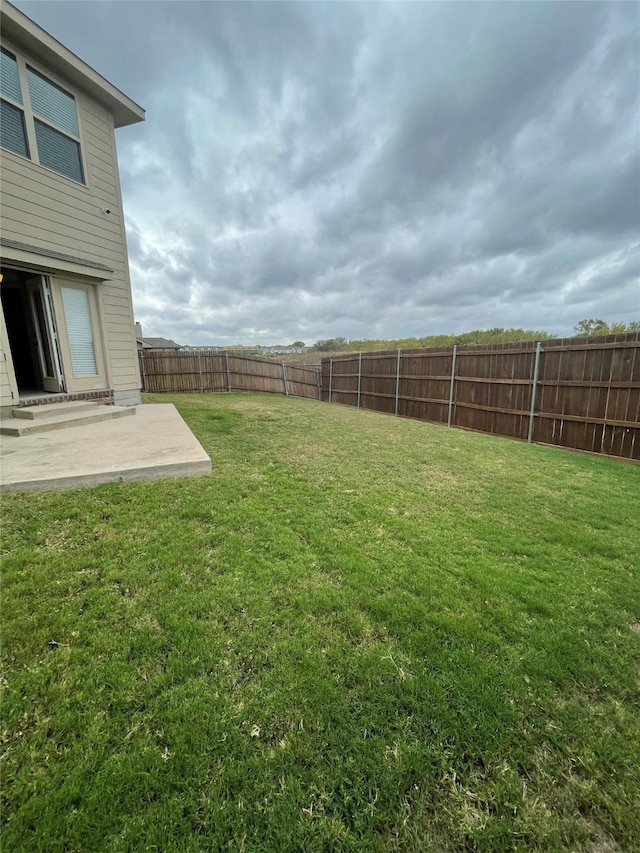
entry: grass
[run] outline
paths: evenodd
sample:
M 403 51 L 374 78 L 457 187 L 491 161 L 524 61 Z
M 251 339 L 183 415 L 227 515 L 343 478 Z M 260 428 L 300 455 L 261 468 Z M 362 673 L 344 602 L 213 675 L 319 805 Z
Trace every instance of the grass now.
M 3 661 L 3 849 L 14 851 L 429 851 L 584 850 L 599 853 L 636 850 L 640 836 L 640 469 L 626 464 L 309 401 L 255 395 L 152 397 L 174 401 L 214 461 L 210 477 L 144 484 L 114 484 L 59 493 L 12 495 L 3 499 L 2 649 Z

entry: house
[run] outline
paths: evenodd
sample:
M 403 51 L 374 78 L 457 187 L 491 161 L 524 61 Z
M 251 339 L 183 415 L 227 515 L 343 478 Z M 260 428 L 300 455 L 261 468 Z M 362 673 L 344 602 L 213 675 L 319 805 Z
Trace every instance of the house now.
M 173 349 L 177 350 L 182 348 L 181 345 L 172 340 L 161 337 L 144 337 L 142 333 L 142 328 L 140 323 L 135 323 L 135 330 L 137 346 L 138 351 L 152 349 Z
M 55 399 L 103 397 L 123 406 L 140 403 L 140 380 L 115 137 L 116 130 L 145 120 L 144 110 L 12 5 L 2 0 L 0 7 L 1 20 L 0 149 L 2 217 L 0 243 L 0 347 L 0 407 L 13 407 L 53 393 Z
M 304 354 L 306 351 L 306 347 L 293 345 L 276 345 L 274 346 L 259 346 L 258 349 L 261 354 L 270 355 Z
M 138 349 L 170 349 L 179 350 L 183 346 L 172 340 L 161 337 L 142 337 L 137 339 Z

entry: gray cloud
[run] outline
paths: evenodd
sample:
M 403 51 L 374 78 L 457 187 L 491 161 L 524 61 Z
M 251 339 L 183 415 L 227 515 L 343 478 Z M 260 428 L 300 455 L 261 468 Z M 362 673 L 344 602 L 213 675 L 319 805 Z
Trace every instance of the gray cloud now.
M 18 6 L 147 109 L 147 123 L 119 131 L 119 151 L 136 313 L 148 331 L 191 343 L 309 341 L 330 336 L 371 337 L 435 333 L 498 325 L 543 328 L 565 334 L 585 315 L 626 321 L 640 316 L 640 12 L 637 5 L 613 2 L 557 4 L 109 3 L 23 2 Z

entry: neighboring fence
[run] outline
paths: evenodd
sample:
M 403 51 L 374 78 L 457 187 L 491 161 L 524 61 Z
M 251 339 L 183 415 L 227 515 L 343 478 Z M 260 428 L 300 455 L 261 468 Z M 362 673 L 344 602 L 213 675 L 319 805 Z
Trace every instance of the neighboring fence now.
M 319 399 L 319 371 L 272 360 L 234 354 L 226 352 L 181 349 L 177 350 L 143 350 L 138 352 L 144 392 L 195 392 L 256 391 Z
M 640 333 L 592 338 L 553 339 L 541 342 L 386 351 L 326 358 L 322 360 L 321 399 L 332 402 L 489 433 L 636 460 L 640 458 Z

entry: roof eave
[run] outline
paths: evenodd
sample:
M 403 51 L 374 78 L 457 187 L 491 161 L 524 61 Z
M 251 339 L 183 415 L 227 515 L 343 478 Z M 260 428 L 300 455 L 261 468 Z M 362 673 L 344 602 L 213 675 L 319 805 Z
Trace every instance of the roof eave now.
M 114 127 L 118 128 L 145 121 L 145 110 L 127 96 L 25 15 L 5 0 L 0 0 L 0 8 L 2 15 L 2 35 L 34 54 L 45 65 L 85 91 L 103 105 L 114 115 Z

